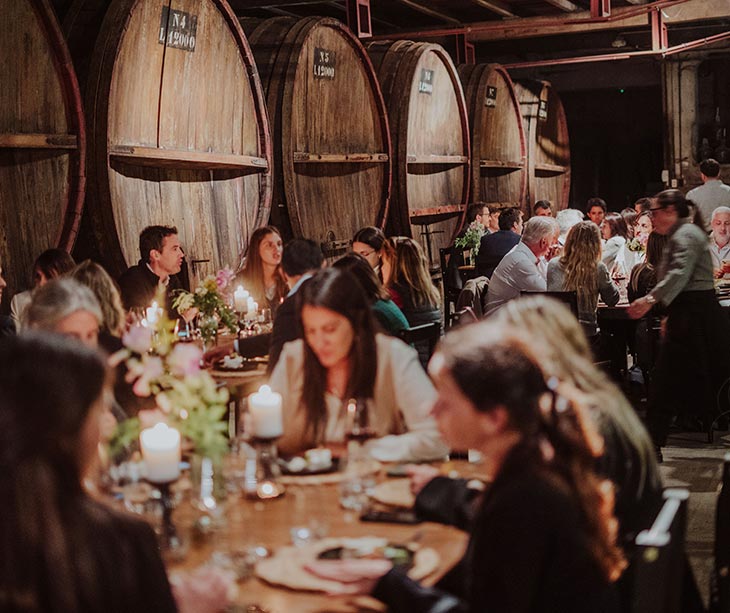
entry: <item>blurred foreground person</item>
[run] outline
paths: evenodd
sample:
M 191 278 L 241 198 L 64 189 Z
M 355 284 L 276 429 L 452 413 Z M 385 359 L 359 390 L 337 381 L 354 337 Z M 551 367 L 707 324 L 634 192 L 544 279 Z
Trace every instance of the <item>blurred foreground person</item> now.
M 169 585 L 154 532 L 146 522 L 113 510 L 90 497 L 82 486 L 83 478 L 96 461 L 101 419 L 109 396 L 108 370 L 98 352 L 57 336 L 31 332 L 0 343 L 0 497 L 3 502 L 3 519 L 0 523 L 0 611 L 83 613 L 173 612 L 178 610 Z M 221 578 L 208 577 L 184 581 L 178 591 L 180 611 L 202 613 L 220 610 L 226 603 L 226 584 Z
M 612 514 L 613 505 L 611 487 L 593 472 L 593 464 L 601 449 L 601 439 L 592 428 L 580 395 L 574 388 L 540 369 L 538 357 L 530 350 L 527 338 L 499 333 L 491 324 L 461 327 L 444 338 L 429 366 L 439 394 L 432 412 L 447 443 L 479 450 L 483 454 L 485 471 L 493 477 L 472 524 L 470 542 L 462 562 L 434 588 L 427 588 L 409 579 L 405 573 L 380 560 L 317 561 L 308 566 L 313 573 L 343 582 L 343 591 L 368 592 L 396 611 L 480 612 L 606 612 L 619 610 L 614 583 L 626 564 L 616 541 L 616 522 Z

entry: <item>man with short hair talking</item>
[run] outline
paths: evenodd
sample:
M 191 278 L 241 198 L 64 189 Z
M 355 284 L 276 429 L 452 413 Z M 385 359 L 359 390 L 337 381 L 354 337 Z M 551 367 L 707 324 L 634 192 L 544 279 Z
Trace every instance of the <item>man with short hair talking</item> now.
M 519 297 L 522 291 L 546 291 L 547 285 L 541 264 L 543 258 L 552 253 L 557 242 L 559 233 L 559 226 L 554 218 L 541 216 L 529 219 L 524 226 L 521 240 L 501 261 L 494 271 L 489 284 L 487 296 L 487 313 L 491 312 L 510 300 Z
M 141 259 L 137 264 L 127 269 L 118 280 L 123 304 L 125 309 L 150 307 L 160 285 L 166 287 L 166 309 L 170 312 L 174 291 L 182 288 L 181 282 L 177 275 L 181 269 L 184 256 L 176 227 L 156 225 L 147 227 L 140 233 L 139 246 Z

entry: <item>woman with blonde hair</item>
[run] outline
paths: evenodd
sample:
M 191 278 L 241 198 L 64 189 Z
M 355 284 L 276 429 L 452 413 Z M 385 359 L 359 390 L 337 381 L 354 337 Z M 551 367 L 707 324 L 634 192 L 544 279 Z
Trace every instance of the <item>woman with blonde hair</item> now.
M 90 289 L 97 298 L 102 314 L 102 320 L 100 324 L 100 343 L 105 346 L 104 337 L 120 337 L 124 330 L 125 322 L 125 316 L 118 287 L 109 274 L 98 264 L 90 260 L 86 260 L 72 269 L 69 275 Z
M 597 332 L 597 308 L 599 296 L 609 307 L 617 304 L 619 297 L 619 290 L 610 278 L 608 269 L 601 259 L 601 241 L 598 227 L 590 221 L 583 221 L 572 227 L 568 233 L 562 255 L 548 262 L 547 283 L 547 291 L 577 291 L 579 318 L 588 336 L 595 336 Z
M 276 310 L 289 290 L 281 274 L 280 267 L 283 249 L 282 237 L 278 229 L 270 225 L 259 228 L 252 234 L 245 262 L 240 274 L 240 281 L 257 303 L 260 309 L 270 308 L 272 320 Z

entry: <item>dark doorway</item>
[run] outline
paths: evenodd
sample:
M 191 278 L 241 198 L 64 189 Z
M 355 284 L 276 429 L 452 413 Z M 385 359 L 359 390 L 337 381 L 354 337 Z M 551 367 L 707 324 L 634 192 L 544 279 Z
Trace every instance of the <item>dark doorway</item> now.
M 662 89 L 658 86 L 573 91 L 561 91 L 560 95 L 565 108 L 570 136 L 572 176 L 570 206 L 582 210 L 590 197 L 599 196 L 606 201 L 610 210 L 619 211 L 641 197 L 653 194 L 662 189 L 661 174 L 663 166 Z

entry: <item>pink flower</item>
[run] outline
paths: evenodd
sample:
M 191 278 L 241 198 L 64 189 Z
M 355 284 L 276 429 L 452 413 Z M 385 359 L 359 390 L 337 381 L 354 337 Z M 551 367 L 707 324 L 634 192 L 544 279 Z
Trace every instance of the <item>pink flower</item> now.
M 122 341 L 125 346 L 134 352 L 140 354 L 146 354 L 150 349 L 152 344 L 153 330 L 154 329 L 139 325 L 134 325 L 123 336 Z
M 133 391 L 137 396 L 146 397 L 150 396 L 152 391 L 150 385 L 154 381 L 164 374 L 164 366 L 161 358 L 155 356 L 152 357 L 145 355 L 134 371 L 130 368 L 128 375 L 139 375 L 133 386 Z
M 194 375 L 200 371 L 200 363 L 203 356 L 203 352 L 198 346 L 188 343 L 179 343 L 174 346 L 167 359 L 167 362 L 173 375 L 178 376 Z
M 230 283 L 234 278 L 235 274 L 230 268 L 226 267 L 218 271 L 216 275 L 216 284 L 220 290 L 224 290 Z

